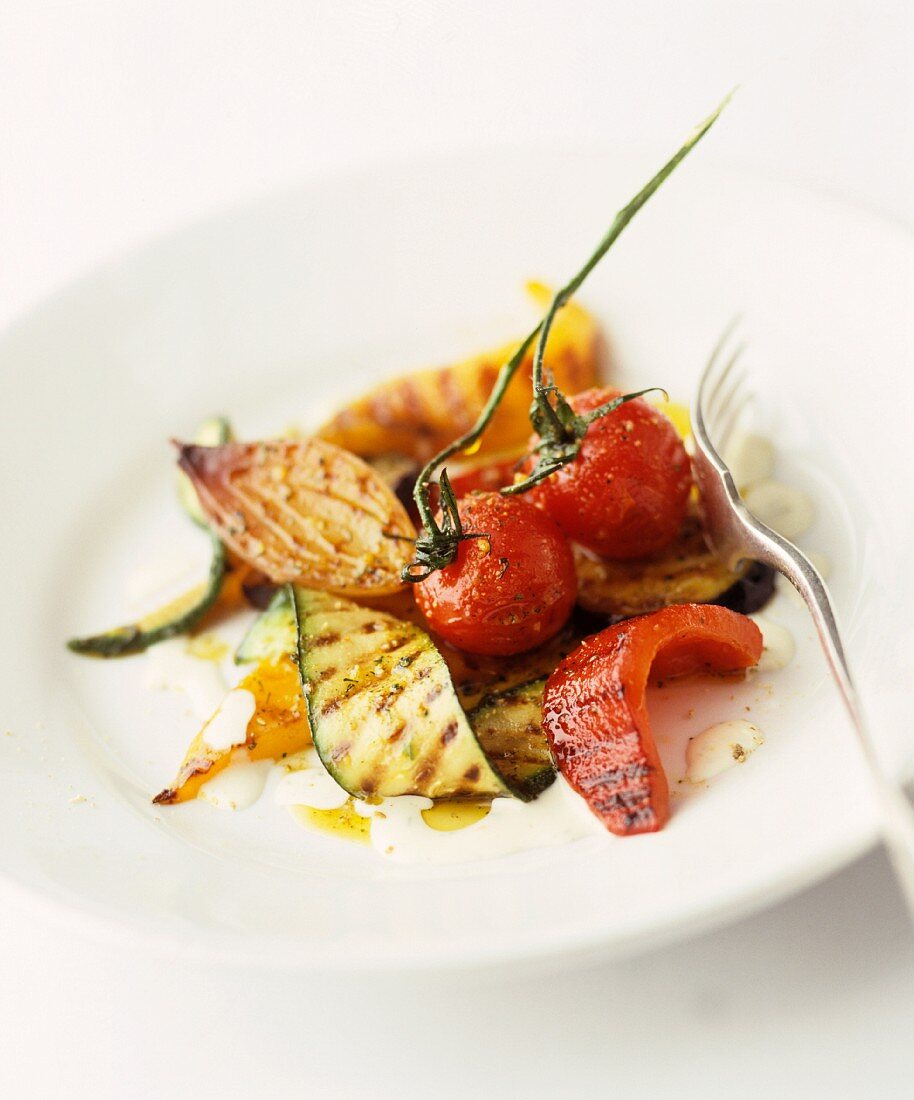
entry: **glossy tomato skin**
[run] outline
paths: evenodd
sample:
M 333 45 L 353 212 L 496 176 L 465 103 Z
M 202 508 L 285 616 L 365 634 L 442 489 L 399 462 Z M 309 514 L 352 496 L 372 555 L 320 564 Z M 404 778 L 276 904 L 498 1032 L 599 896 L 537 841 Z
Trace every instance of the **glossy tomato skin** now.
M 528 495 L 551 515 L 570 538 L 604 557 L 619 559 L 643 557 L 660 551 L 674 540 L 685 518 L 692 478 L 688 455 L 672 423 L 658 410 L 642 399 L 634 399 L 590 425 L 577 458 L 532 489 Z M 592 389 L 569 399 L 577 413 L 588 412 L 620 395 L 616 390 Z M 533 468 L 531 459 L 525 469 Z
M 494 491 L 512 483 L 525 458 L 525 454 L 514 454 L 500 457 L 470 466 L 460 471 L 449 474 L 451 485 L 456 498 L 464 498 L 472 493 Z M 430 488 L 430 500 L 433 507 L 438 505 L 438 486 L 434 483 Z
M 477 493 L 459 500 L 458 506 L 465 533 L 482 533 L 487 537 L 464 540 L 459 544 L 456 561 L 414 586 L 417 603 L 434 632 L 458 648 L 472 653 L 504 656 L 535 648 L 556 634 L 567 621 L 575 601 L 576 581 L 572 554 L 568 542 L 555 522 L 539 509 L 524 500 L 491 493 Z

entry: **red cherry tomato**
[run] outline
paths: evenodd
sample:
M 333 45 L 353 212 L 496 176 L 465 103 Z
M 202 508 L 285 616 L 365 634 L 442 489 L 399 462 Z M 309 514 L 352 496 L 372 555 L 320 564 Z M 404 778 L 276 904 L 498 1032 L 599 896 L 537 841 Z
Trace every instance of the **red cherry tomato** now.
M 607 558 L 628 559 L 657 553 L 674 540 L 684 521 L 692 479 L 689 458 L 671 422 L 658 410 L 642 399 L 633 399 L 590 425 L 576 459 L 530 490 L 529 496 L 549 513 L 570 538 Z M 592 389 L 569 399 L 577 413 L 588 412 L 620 395 L 616 390 Z M 533 467 L 532 457 L 524 468 L 527 473 Z
M 455 495 L 459 499 L 474 492 L 493 491 L 512 483 L 515 475 L 524 461 L 525 453 L 515 453 L 511 455 L 488 460 L 449 475 L 451 486 Z M 436 507 L 439 499 L 437 483 L 430 486 L 429 499 L 432 507 Z
M 434 632 L 460 649 L 477 654 L 508 655 L 532 649 L 556 634 L 568 619 L 576 597 L 576 580 L 572 552 L 561 530 L 544 512 L 523 500 L 486 492 L 463 498 L 457 503 L 464 533 L 482 533 L 485 537 L 461 540 L 455 561 L 414 586 L 417 603 Z
M 516 454 L 491 460 L 469 468 L 453 475 L 450 479 L 455 495 L 459 498 L 474 492 L 496 490 L 513 482 L 515 473 L 519 468 L 524 454 Z
M 762 636 L 756 624 L 741 614 L 713 605 L 685 604 L 629 620 L 584 640 L 558 667 L 546 682 L 542 723 L 560 771 L 611 833 L 625 835 L 660 830 L 669 816 L 668 788 L 647 714 L 645 691 L 649 675 L 667 678 L 703 671 L 735 671 L 756 665 L 762 653 Z

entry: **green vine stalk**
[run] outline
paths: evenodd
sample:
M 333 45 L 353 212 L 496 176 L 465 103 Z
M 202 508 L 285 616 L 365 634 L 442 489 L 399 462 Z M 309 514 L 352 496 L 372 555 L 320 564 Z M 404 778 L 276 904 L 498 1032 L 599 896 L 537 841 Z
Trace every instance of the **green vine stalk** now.
M 539 436 L 536 465 L 527 478 L 502 490 L 505 495 L 524 492 L 575 458 L 583 438 L 592 421 L 657 387 L 621 396 L 584 415 L 576 414 L 564 396 L 547 377 L 544 362 L 548 339 L 556 314 L 578 290 L 636 214 L 713 126 L 733 95 L 732 91 L 708 117 L 697 126 L 679 149 L 626 206 L 619 210 L 603 238 L 578 272 L 553 296 L 545 315 L 500 370 L 492 391 L 474 426 L 434 456 L 419 473 L 414 490 L 414 498 L 423 528 L 415 543 L 415 558 L 403 571 L 403 580 L 416 583 L 425 579 L 434 571 L 446 567 L 455 559 L 459 542 L 474 535 L 464 534 L 446 468 L 439 477 L 442 517 L 439 524 L 430 501 L 430 488 L 436 472 L 452 456 L 470 448 L 479 441 L 517 371 L 534 341 L 533 394 L 530 415 L 532 427 Z

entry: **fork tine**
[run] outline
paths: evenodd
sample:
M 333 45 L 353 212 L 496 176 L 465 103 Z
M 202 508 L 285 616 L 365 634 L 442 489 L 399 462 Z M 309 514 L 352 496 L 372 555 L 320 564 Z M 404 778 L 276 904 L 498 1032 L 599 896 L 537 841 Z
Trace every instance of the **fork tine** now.
M 731 440 L 734 430 L 739 423 L 743 413 L 751 400 L 751 395 L 743 390 L 747 375 L 741 374 L 729 397 L 729 408 L 721 413 L 723 419 L 715 426 L 716 442 L 719 451 L 724 455 Z
M 725 378 L 730 364 L 729 360 L 724 362 L 724 366 L 720 368 L 725 347 L 741 321 L 741 316 L 737 315 L 728 324 L 721 335 L 711 354 L 701 380 L 699 395 L 699 401 L 703 409 L 708 410 Z
M 741 384 L 745 373 L 741 371 L 731 382 L 731 377 L 738 362 L 748 346 L 744 341 L 738 344 L 721 370 L 712 394 L 708 400 L 706 408 L 706 415 L 711 422 L 710 427 L 714 425 L 726 411 L 728 405 L 732 400 L 734 394 Z
M 726 564 L 758 559 L 774 567 L 794 585 L 806 602 L 847 711 L 857 733 L 859 747 L 882 811 L 882 835 L 911 916 L 914 921 L 914 812 L 900 789 L 881 769 L 878 754 L 866 724 L 844 651 L 827 588 L 818 572 L 803 553 L 752 515 L 741 501 L 731 473 L 721 454 L 750 398 L 745 391 L 746 375 L 742 370 L 733 376 L 734 367 L 745 347 L 740 345 L 722 366 L 724 351 L 736 326 L 736 320 L 726 328 L 702 374 L 692 408 L 694 467 L 708 543 Z

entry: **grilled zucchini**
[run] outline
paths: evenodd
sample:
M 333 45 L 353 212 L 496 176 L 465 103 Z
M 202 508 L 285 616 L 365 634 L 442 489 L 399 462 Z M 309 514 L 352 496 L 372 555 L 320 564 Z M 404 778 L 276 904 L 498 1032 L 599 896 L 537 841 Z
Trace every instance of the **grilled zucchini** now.
M 736 571 L 726 568 L 707 546 L 698 514 L 694 510 L 687 518 L 677 539 L 668 550 L 647 559 L 616 561 L 596 557 L 579 547 L 574 546 L 575 564 L 578 581 L 578 602 L 585 610 L 619 619 L 653 612 L 674 603 L 713 603 L 740 580 L 749 567 L 747 562 Z
M 187 632 L 196 626 L 218 599 L 226 572 L 226 555 L 221 541 L 212 534 L 213 553 L 207 580 L 163 607 L 136 621 L 98 634 L 69 640 L 66 645 L 74 652 L 108 658 L 140 652 L 155 644 L 175 635 Z
M 438 798 L 476 798 L 509 795 L 509 787 L 488 762 L 457 698 L 447 666 L 426 633 L 416 625 L 324 593 L 292 585 L 291 595 L 297 626 L 300 673 L 316 749 L 324 765 L 337 782 L 352 795 L 361 799 L 409 794 Z
M 222 541 L 212 533 L 212 556 L 208 577 L 205 581 L 164 606 L 138 620 L 95 635 L 71 639 L 67 642 L 68 648 L 77 653 L 106 657 L 113 657 L 140 652 L 159 642 L 193 629 L 213 606 L 220 595 L 227 570 L 226 553 Z M 183 509 L 194 522 L 209 530 L 195 490 L 186 474 L 179 472 L 177 487 L 178 497 Z M 212 418 L 203 422 L 194 439 L 201 445 L 218 445 L 232 439 L 230 424 L 223 418 Z
M 469 713 L 468 718 L 476 737 L 492 765 L 502 777 L 513 794 L 524 801 L 532 800 L 554 782 L 556 772 L 542 725 L 542 707 L 545 679 L 538 680 L 487 697 Z
M 288 589 L 284 587 L 278 590 L 267 608 L 259 615 L 245 635 L 236 651 L 234 659 L 237 665 L 266 660 L 277 661 L 280 657 L 294 655 L 297 660 L 297 636 L 295 619 L 289 597 Z

